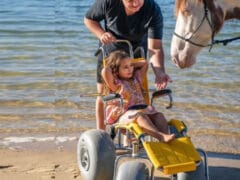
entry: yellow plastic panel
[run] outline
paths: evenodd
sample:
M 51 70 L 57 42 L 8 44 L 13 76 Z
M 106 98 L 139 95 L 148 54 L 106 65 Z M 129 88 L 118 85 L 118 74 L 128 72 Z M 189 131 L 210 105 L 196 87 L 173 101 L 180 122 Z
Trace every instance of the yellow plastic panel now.
M 186 129 L 186 128 L 183 122 L 179 120 L 175 119 L 171 119 L 168 123 L 170 125 L 174 126 L 178 131 L 179 132 L 180 132 L 185 129 Z
M 155 168 L 160 169 L 158 168 L 162 168 L 164 173 L 167 174 L 172 174 L 180 172 L 190 171 L 194 171 L 196 168 L 195 162 L 200 161 L 201 159 L 200 155 L 198 153 L 188 137 L 183 137 L 176 139 L 170 143 L 154 142 L 144 142 L 143 145 L 144 146 L 149 158 L 152 162 Z
M 128 130 L 133 133 L 134 133 L 135 137 L 138 138 L 145 133 L 143 131 L 138 125 L 139 124 L 134 123 L 124 124 L 119 123 L 115 125 L 115 128 L 120 129 L 124 129 Z

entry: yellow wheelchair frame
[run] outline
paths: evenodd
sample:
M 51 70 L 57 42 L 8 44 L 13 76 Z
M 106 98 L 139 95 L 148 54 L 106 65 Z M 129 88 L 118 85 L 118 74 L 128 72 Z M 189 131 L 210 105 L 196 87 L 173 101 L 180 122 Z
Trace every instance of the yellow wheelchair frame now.
M 155 170 L 160 170 L 163 174 L 170 175 L 172 179 L 181 180 L 208 180 L 209 178 L 208 172 L 207 157 L 206 153 L 201 149 L 196 149 L 191 141 L 190 137 L 187 136 L 187 128 L 182 121 L 176 119 L 172 119 L 167 122 L 171 128 L 175 130 L 179 137 L 178 137 L 169 143 L 160 142 L 144 133 L 144 132 L 136 123 L 122 124 L 118 123 L 110 124 L 105 119 L 106 129 L 114 144 L 114 148 L 116 155 L 114 162 L 113 177 L 112 179 L 123 180 L 127 180 L 130 175 L 126 175 L 126 171 L 132 171 L 130 167 L 137 167 L 135 166 L 127 166 L 121 169 L 121 165 L 124 159 L 127 161 L 142 161 L 147 162 L 146 164 L 150 165 L 148 178 L 153 179 L 154 177 Z M 156 98 L 168 95 L 171 102 L 167 108 L 172 107 L 172 98 L 170 89 L 159 90 L 152 93 L 150 98 L 148 86 L 147 76 L 144 81 L 145 100 L 148 104 L 152 104 Z M 118 100 L 123 108 L 123 100 L 119 94 L 110 94 L 102 96 L 105 107 L 109 101 Z M 129 47 L 130 56 L 133 57 L 132 45 L 127 40 L 118 40 L 117 43 L 127 43 Z M 123 131 L 126 136 L 128 142 L 127 146 L 123 145 Z M 133 62 L 138 62 L 144 60 L 143 58 L 133 59 Z M 104 50 L 101 46 L 102 52 L 104 56 Z M 81 157 L 81 152 L 77 155 Z M 81 166 L 80 171 L 84 169 Z M 120 170 L 125 171 L 119 173 Z M 201 170 L 198 169 L 200 165 Z M 142 177 L 143 174 L 139 173 Z M 194 174 L 195 170 L 197 173 Z M 115 137 L 117 137 L 115 141 Z

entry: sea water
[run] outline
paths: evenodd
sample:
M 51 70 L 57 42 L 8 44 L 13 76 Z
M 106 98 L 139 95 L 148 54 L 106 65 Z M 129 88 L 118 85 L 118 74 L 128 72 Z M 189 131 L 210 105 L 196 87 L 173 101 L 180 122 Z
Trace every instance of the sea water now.
M 0 139 L 0 146 L 7 146 L 14 142 L 34 140 L 39 141 L 48 140 L 56 134 L 78 134 L 84 130 L 95 127 L 96 59 L 94 55 L 98 47 L 98 41 L 86 28 L 83 23 L 83 16 L 94 0 L 0 0 Z M 198 56 L 197 63 L 191 68 L 180 70 L 170 61 L 170 44 L 175 24 L 173 0 L 166 1 L 155 0 L 161 7 L 164 18 L 164 33 L 163 42 L 165 53 L 165 69 L 174 81 L 167 86 L 173 90 L 174 107 L 166 111 L 167 97 L 156 101 L 156 105 L 165 115 L 167 119 L 173 118 L 183 120 L 188 127 L 189 134 L 197 145 L 211 151 L 240 153 L 240 90 L 240 41 L 233 42 L 226 46 L 216 45 L 209 53 L 208 48 L 204 48 Z M 223 30 L 214 38 L 219 39 L 229 38 L 240 36 L 240 20 L 230 20 L 224 24 Z M 150 88 L 154 89 L 154 75 L 149 69 L 149 80 Z M 41 137 L 33 137 L 37 135 Z

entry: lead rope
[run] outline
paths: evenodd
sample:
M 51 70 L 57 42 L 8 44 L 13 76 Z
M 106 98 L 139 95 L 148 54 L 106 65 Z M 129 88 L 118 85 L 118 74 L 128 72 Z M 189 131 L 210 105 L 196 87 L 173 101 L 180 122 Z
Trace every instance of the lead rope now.
M 240 36 L 237 37 L 233 38 L 232 38 L 221 40 L 214 40 L 213 44 L 220 44 L 221 43 L 225 46 L 229 43 L 233 41 L 238 40 L 240 39 Z

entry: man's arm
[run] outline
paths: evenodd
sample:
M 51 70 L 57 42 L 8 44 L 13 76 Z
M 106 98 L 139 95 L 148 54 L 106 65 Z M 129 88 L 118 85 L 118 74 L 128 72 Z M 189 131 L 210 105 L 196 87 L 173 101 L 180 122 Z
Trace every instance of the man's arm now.
M 89 30 L 91 32 L 102 42 L 100 43 L 107 44 L 116 40 L 116 38 L 110 33 L 105 31 L 101 26 L 100 22 L 95 21 L 87 18 L 85 16 L 84 19 L 84 23 L 85 25 Z
M 156 77 L 155 80 L 155 84 L 157 88 L 158 89 L 162 89 L 166 87 L 168 82 L 171 82 L 171 80 L 169 76 L 165 73 L 164 60 L 164 53 L 162 45 L 162 41 L 159 39 L 154 39 L 148 38 L 148 47 L 150 60 L 149 60 L 153 67 L 153 71 L 154 71 Z
M 99 22 L 89 19 L 85 17 L 84 18 L 84 23 L 85 25 L 91 33 L 93 33 L 99 40 L 101 36 L 101 35 L 106 32 L 104 30 L 103 28 L 102 28 Z

